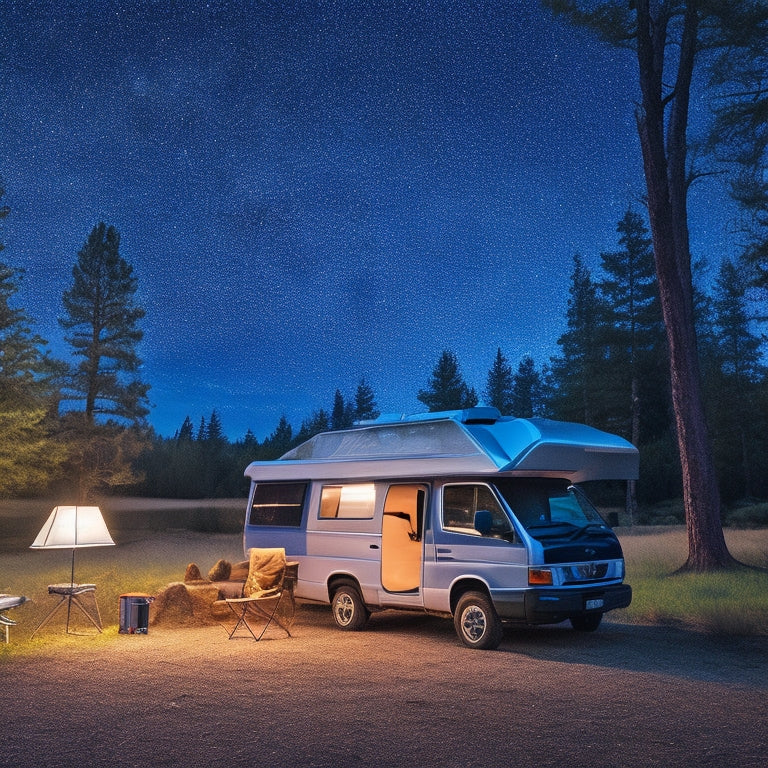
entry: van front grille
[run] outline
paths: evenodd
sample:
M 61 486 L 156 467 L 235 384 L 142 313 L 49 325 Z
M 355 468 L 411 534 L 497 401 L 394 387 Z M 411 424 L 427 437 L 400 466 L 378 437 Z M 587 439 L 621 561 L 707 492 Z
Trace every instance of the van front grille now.
M 563 568 L 563 584 L 581 583 L 600 580 L 606 577 L 608 570 L 608 563 L 602 562 L 596 563 L 592 562 L 567 566 Z

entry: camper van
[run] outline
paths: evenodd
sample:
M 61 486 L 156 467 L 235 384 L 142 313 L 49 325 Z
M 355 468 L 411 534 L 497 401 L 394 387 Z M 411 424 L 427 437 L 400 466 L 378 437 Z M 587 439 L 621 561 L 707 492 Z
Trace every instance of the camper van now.
M 495 408 L 479 408 L 366 422 L 349 429 L 318 434 L 275 461 L 251 463 L 244 472 L 251 482 L 243 547 L 283 547 L 289 559 L 299 562 L 295 595 L 299 600 L 330 604 L 335 622 L 343 630 L 362 630 L 372 611 L 390 608 L 452 617 L 459 639 L 470 648 L 491 649 L 499 645 L 505 624 L 531 625 L 569 621 L 575 630 L 594 631 L 607 611 L 630 605 L 632 588 L 624 582 L 624 557 L 617 537 L 578 486 L 585 481 L 637 478 L 639 452 L 624 439 L 580 424 L 502 416 Z

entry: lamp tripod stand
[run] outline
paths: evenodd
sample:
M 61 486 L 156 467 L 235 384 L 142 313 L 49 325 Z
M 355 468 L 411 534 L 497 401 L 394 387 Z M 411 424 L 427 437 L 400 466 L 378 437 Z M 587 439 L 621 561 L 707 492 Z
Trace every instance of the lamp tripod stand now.
M 61 598 L 32 633 L 32 637 L 47 624 L 65 603 L 67 607 L 66 632 L 71 635 L 70 624 L 73 606 L 81 611 L 98 631 L 102 633 L 102 623 L 95 593 L 96 585 L 91 583 L 77 584 L 74 579 L 75 569 L 75 549 L 83 547 L 106 546 L 114 544 L 98 507 L 56 506 L 30 548 L 42 549 L 72 548 L 70 583 L 48 584 L 48 594 Z M 93 608 L 90 612 L 81 599 L 86 595 L 93 597 Z
M 48 594 L 53 595 L 59 595 L 60 599 L 32 633 L 31 638 L 47 624 L 66 602 L 67 608 L 67 616 L 65 630 L 67 634 L 78 634 L 69 630 L 73 604 L 80 611 L 101 634 L 103 628 L 95 592 L 96 584 L 75 584 L 74 579 L 74 568 L 75 552 L 73 548 L 72 555 L 71 583 L 48 584 Z M 96 618 L 86 607 L 80 598 L 88 594 L 92 595 Z

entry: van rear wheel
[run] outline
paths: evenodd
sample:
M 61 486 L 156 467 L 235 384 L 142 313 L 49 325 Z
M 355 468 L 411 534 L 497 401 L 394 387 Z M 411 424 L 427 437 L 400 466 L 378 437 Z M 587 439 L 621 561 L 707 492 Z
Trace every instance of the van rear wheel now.
M 503 637 L 503 626 L 488 596 L 481 592 L 470 591 L 463 594 L 457 604 L 454 614 L 454 626 L 459 637 L 466 646 L 477 649 L 488 650 L 497 648 Z
M 359 631 L 365 626 L 370 614 L 364 603 L 359 591 L 354 585 L 343 583 L 335 589 L 331 605 L 333 618 L 340 629 L 348 631 Z

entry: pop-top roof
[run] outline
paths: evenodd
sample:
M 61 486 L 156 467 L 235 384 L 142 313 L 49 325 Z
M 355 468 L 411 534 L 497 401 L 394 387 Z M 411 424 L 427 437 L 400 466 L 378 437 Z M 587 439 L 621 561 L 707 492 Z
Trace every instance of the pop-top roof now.
M 245 475 L 256 481 L 287 480 L 419 477 L 469 474 L 559 475 L 575 482 L 597 479 L 632 479 L 637 477 L 639 464 L 637 449 L 623 438 L 584 425 L 550 420 L 503 417 L 494 408 L 475 408 L 458 411 L 423 414 L 397 419 L 378 420 L 349 429 L 318 434 L 273 462 L 254 462 L 246 470 Z

